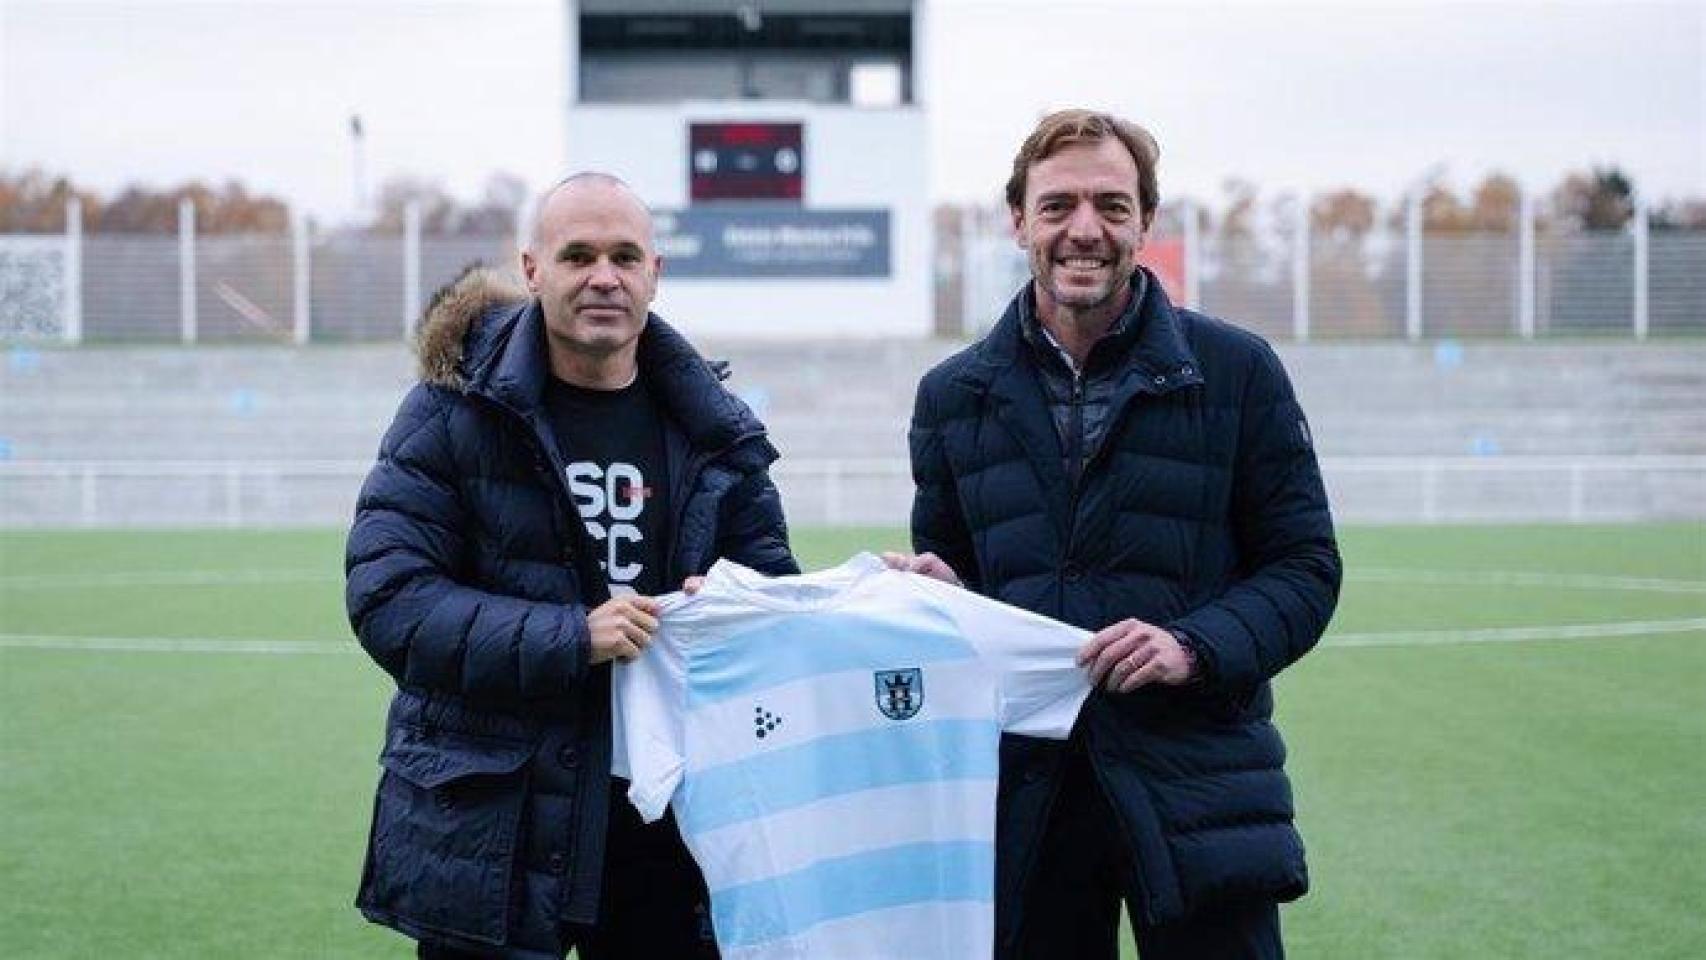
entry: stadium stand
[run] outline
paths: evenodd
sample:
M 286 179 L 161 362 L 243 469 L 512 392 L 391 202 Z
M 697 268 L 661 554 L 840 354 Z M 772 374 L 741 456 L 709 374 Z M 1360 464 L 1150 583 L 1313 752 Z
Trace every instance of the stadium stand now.
M 1445 342 L 1425 343 L 1317 343 L 1280 346 L 1307 408 L 1342 516 L 1395 519 L 1492 519 L 1537 512 L 1552 519 L 1706 515 L 1706 344 L 1697 341 Z M 0 373 L 0 490 L 0 526 L 338 523 L 413 371 L 401 343 L 296 348 L 246 346 L 11 349 Z M 899 523 L 906 515 L 905 432 L 917 377 L 958 345 L 942 341 L 709 342 L 706 352 L 733 362 L 732 386 L 764 416 L 786 458 L 779 475 L 796 523 Z

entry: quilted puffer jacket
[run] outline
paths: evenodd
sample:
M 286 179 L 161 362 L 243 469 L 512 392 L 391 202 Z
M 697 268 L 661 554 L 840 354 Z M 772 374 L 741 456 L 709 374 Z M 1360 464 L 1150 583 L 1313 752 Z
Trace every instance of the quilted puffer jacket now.
M 419 337 L 421 380 L 405 397 L 360 494 L 347 548 L 347 606 L 352 627 L 367 653 L 396 681 L 358 906 L 368 918 L 419 939 L 510 958 L 559 958 L 571 947 L 564 925 L 596 918 L 609 796 L 610 741 L 609 666 L 590 666 L 586 613 L 609 596 L 564 477 L 570 451 L 560 450 L 540 404 L 549 369 L 539 304 L 493 275 L 475 271 L 435 298 Z M 673 510 L 665 583 L 677 583 L 723 556 L 771 574 L 797 573 L 768 465 L 777 457 L 760 423 L 681 336 L 654 315 L 641 335 L 639 368 L 665 410 L 667 460 Z
M 1306 892 L 1307 876 L 1280 736 L 1272 723 L 1271 678 L 1312 648 L 1326 627 L 1337 600 L 1342 568 L 1310 433 L 1279 359 L 1261 339 L 1221 321 L 1172 306 L 1153 276 L 1146 276 L 1125 351 L 1109 377 L 1103 434 L 1073 481 L 1021 318 L 1030 301 L 1021 293 L 987 337 L 930 370 L 919 385 L 910 438 L 916 493 L 912 521 L 914 549 L 935 552 L 984 595 L 1093 630 L 1131 616 L 1176 631 L 1197 654 L 1202 681 L 1183 686 L 1149 686 L 1127 694 L 1093 693 L 1079 720 L 1085 747 L 1136 859 L 1138 906 L 1149 924 L 1172 921 L 1214 901 L 1247 898 L 1286 901 Z M 1004 941 L 1014 933 L 1026 873 L 1033 862 L 1063 753 L 1058 745 L 1012 737 L 1003 746 L 997 893 Z

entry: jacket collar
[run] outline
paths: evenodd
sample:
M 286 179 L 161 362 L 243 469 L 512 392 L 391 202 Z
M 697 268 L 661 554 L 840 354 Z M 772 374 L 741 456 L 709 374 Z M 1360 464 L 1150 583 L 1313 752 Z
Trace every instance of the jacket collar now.
M 1132 295 L 1125 307 L 1093 345 L 1082 369 L 1050 331 L 1044 327 L 1037 313 L 1035 283 L 1025 285 L 1019 295 L 1019 314 L 1021 335 L 1041 365 L 1063 369 L 1070 374 L 1092 376 L 1100 374 L 1116 366 L 1136 339 L 1139 325 L 1138 316 L 1148 284 L 1148 274 L 1138 270 L 1131 278 Z
M 1141 290 L 1129 327 L 1116 333 L 1126 348 L 1123 374 L 1115 374 L 1117 379 L 1145 384 L 1143 388 L 1159 393 L 1202 382 L 1201 368 L 1183 333 L 1178 315 L 1157 278 L 1146 268 L 1139 266 L 1134 273 L 1133 284 Z M 1035 299 L 1029 284 L 1014 296 L 999 321 L 977 346 L 974 360 L 955 380 L 977 391 L 988 391 L 996 386 L 1029 348 L 1023 330 Z
M 541 408 L 550 369 L 542 309 L 537 301 L 509 277 L 483 268 L 473 268 L 433 296 L 415 341 L 421 380 L 440 387 L 483 396 L 514 410 L 540 429 L 550 443 Z M 650 314 L 640 339 L 638 357 L 640 371 L 668 414 L 668 419 L 696 451 L 714 454 L 750 437 L 764 438 L 764 428 L 746 405 L 721 385 L 727 365 L 707 363 L 685 338 L 658 316 Z M 766 464 L 775 459 L 775 450 L 763 441 L 756 446 L 759 459 Z
M 637 357 L 640 373 L 672 422 L 685 436 L 693 450 L 711 453 L 721 451 L 746 438 L 764 435 L 765 429 L 747 405 L 722 385 L 723 368 L 707 362 L 678 331 L 656 314 L 649 314 L 640 338 Z M 485 394 L 531 418 L 542 405 L 544 392 L 551 375 L 542 308 L 535 298 L 521 305 L 502 308 L 471 331 L 466 360 L 468 391 Z
M 1025 289 L 1013 298 L 1002 318 L 978 346 L 973 361 L 954 381 L 986 396 L 1001 408 L 994 417 L 1013 437 L 1039 475 L 1047 511 L 1057 532 L 1072 530 L 1071 506 L 1073 485 L 1062 466 L 1062 445 L 1037 380 L 1040 374 L 1021 329 L 1029 291 Z M 1140 267 L 1145 287 L 1131 326 L 1115 335 L 1130 340 L 1124 362 L 1115 362 L 1105 374 L 1114 384 L 1108 416 L 1111 429 L 1137 393 L 1164 393 L 1202 381 L 1198 365 L 1179 327 L 1178 319 L 1159 282 Z

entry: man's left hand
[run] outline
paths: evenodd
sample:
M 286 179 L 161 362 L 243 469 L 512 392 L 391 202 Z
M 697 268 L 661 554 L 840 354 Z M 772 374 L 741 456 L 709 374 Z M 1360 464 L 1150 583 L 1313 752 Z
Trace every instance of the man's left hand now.
M 685 593 L 690 596 L 696 594 L 703 586 L 705 578 L 702 576 L 689 576 L 683 581 L 681 589 Z
M 1181 685 L 1191 680 L 1195 665 L 1191 653 L 1176 636 L 1166 629 L 1134 619 L 1127 619 L 1106 627 L 1091 638 L 1079 651 L 1076 662 L 1089 670 L 1092 685 L 1104 685 L 1109 692 L 1127 693 L 1147 684 Z

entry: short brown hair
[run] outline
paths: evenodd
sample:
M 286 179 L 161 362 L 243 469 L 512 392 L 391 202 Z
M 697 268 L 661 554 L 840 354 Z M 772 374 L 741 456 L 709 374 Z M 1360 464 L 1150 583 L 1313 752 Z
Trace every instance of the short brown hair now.
M 1013 161 L 1012 171 L 1005 188 L 1006 203 L 1013 210 L 1023 210 L 1028 171 L 1031 167 L 1074 143 L 1094 142 L 1114 137 L 1124 145 L 1135 161 L 1138 175 L 1138 198 L 1144 226 L 1150 225 L 1159 205 L 1157 174 L 1159 147 L 1153 136 L 1141 125 L 1106 114 L 1083 109 L 1065 109 L 1046 115 L 1022 144 Z

